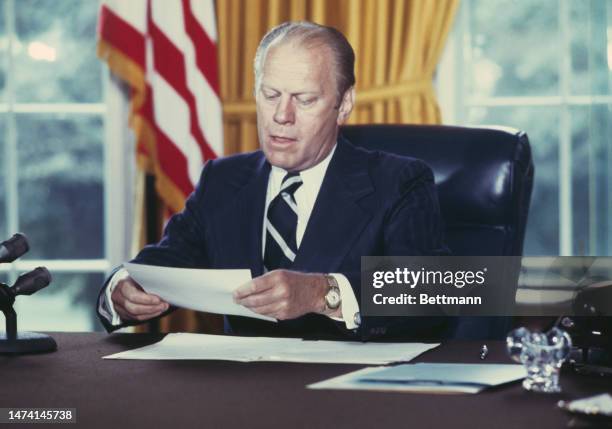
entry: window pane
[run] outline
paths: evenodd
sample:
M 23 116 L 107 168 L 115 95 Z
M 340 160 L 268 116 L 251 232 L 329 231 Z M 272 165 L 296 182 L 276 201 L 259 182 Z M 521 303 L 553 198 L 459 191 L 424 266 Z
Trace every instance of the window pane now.
M 612 0 L 592 0 L 590 1 L 575 1 L 571 2 L 570 30 L 571 34 L 571 55 L 572 77 L 571 86 L 573 94 L 586 95 L 609 95 L 612 77 Z
M 0 0 L 0 103 L 6 101 L 5 91 L 6 89 L 6 61 L 8 49 L 8 40 L 6 32 L 5 24 L 5 20 L 6 0 Z
M 469 22 L 467 28 L 471 33 L 469 51 L 467 57 L 469 61 L 467 85 L 467 93 L 477 96 L 557 95 L 559 79 L 559 50 L 554 47 L 559 40 L 558 21 L 558 0 L 540 0 L 524 1 L 502 0 L 493 3 L 489 0 L 472 0 L 469 4 Z
M 6 193 L 7 195 L 4 161 L 6 154 L 6 130 L 5 125 L 6 115 L 0 114 L 0 242 L 6 239 L 7 232 L 6 205 Z
M 532 256 L 541 255 L 559 255 L 559 185 L 558 126 L 559 114 L 556 108 L 542 107 L 495 107 L 493 108 L 471 108 L 469 112 L 469 123 L 477 125 L 502 125 L 517 128 L 527 132 L 531 145 L 535 168 L 535 179 L 530 208 L 524 248 L 524 254 Z
M 17 41 L 14 52 L 15 56 L 15 68 L 16 100 L 23 102 L 97 102 L 102 100 L 101 81 L 101 63 L 96 58 L 96 22 L 99 3 L 96 1 L 67 0 L 19 0 L 15 5 Z
M 18 150 L 19 170 L 18 176 L 20 229 L 30 238 L 31 250 L 27 256 L 34 259 L 43 258 L 56 259 L 73 258 L 82 259 L 103 257 L 104 218 L 103 207 L 103 120 L 97 115 L 81 115 L 65 116 L 44 114 L 36 115 L 17 115 Z
M 97 319 L 95 308 L 96 299 L 104 278 L 103 273 L 62 273 L 52 272 L 53 282 L 46 288 L 30 296 L 21 296 L 17 298 L 15 308 L 18 315 L 18 330 L 41 331 L 90 331 L 103 329 Z
M 612 227 L 611 217 L 612 191 L 612 169 L 612 107 L 603 105 L 596 106 L 577 106 L 572 108 L 572 137 L 573 191 L 572 195 L 573 217 L 573 252 L 577 255 L 603 255 L 610 254 L 610 246 L 608 232 Z

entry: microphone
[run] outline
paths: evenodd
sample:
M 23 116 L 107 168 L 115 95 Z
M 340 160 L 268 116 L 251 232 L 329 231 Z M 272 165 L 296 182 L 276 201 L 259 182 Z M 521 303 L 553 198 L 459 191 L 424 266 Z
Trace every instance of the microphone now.
M 30 295 L 47 286 L 51 283 L 52 278 L 50 272 L 44 267 L 39 267 L 28 273 L 20 275 L 12 288 L 15 296 L 20 295 Z
M 43 267 L 39 267 L 34 270 L 24 274 L 20 275 L 12 288 L 0 283 L 0 307 L 12 306 L 17 295 L 30 295 L 49 285 L 52 279 L 48 270 Z
M 13 237 L 1 243 L 0 244 L 0 263 L 12 262 L 24 254 L 29 250 L 29 247 L 27 239 L 25 235 L 20 233 L 15 233 Z

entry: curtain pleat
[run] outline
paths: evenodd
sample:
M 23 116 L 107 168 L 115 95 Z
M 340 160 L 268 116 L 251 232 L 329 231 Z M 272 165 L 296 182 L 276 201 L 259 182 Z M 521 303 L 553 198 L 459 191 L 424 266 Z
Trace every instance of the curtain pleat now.
M 252 61 L 259 41 L 268 29 L 286 20 L 308 20 L 336 27 L 346 35 L 356 51 L 357 96 L 355 110 L 348 123 L 441 123 L 441 118 L 432 83 L 433 75 L 458 6 L 458 0 L 240 0 L 224 0 L 217 3 L 219 21 L 221 88 L 225 116 L 226 154 L 255 150 L 258 146 L 256 132 Z

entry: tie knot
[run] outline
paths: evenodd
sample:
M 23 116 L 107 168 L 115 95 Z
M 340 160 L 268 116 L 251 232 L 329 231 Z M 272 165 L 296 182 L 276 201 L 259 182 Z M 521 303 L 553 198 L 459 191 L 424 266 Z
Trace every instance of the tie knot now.
M 280 190 L 281 193 L 286 193 L 292 196 L 295 192 L 303 183 L 301 177 L 299 173 L 287 173 L 282 182 Z

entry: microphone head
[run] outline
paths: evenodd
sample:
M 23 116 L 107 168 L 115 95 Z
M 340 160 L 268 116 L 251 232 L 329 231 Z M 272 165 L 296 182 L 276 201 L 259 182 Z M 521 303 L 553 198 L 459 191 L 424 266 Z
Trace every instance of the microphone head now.
M 20 295 L 30 295 L 47 286 L 51 282 L 52 278 L 48 270 L 44 267 L 39 267 L 28 273 L 20 275 L 12 288 L 15 296 Z
M 16 233 L 9 239 L 1 243 L 0 244 L 0 263 L 8 262 L 12 262 L 24 254 L 29 250 L 29 246 L 27 238 L 24 234 L 20 233 Z

